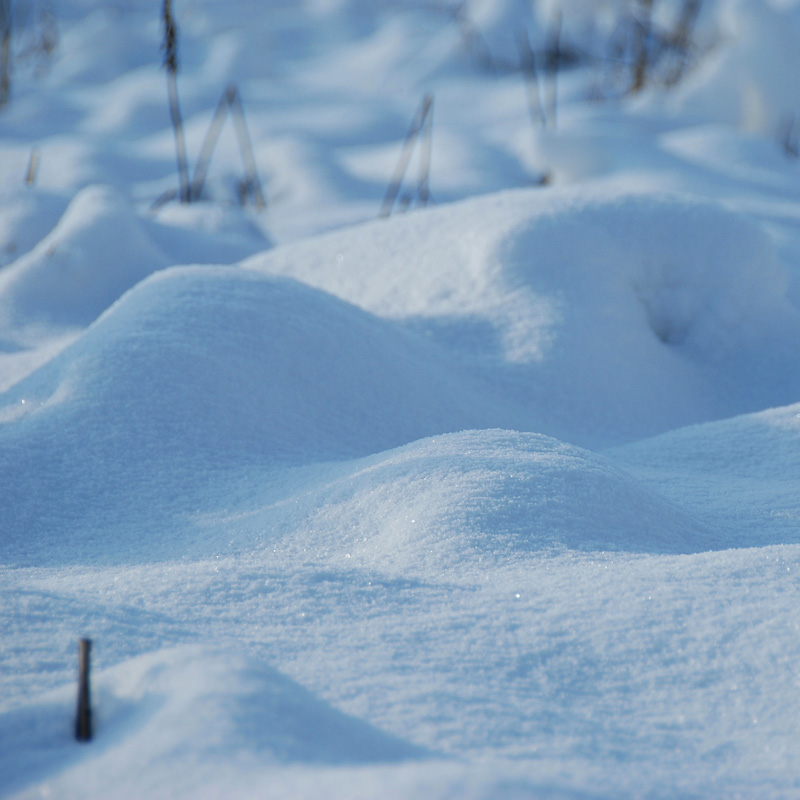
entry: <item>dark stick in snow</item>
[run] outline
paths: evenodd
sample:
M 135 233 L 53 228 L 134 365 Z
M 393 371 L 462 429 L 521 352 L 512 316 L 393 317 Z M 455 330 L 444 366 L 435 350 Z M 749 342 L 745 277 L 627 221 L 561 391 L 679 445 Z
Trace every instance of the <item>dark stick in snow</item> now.
M 90 686 L 89 677 L 91 640 L 83 638 L 79 640 L 79 685 L 76 730 L 76 740 L 87 743 L 92 738 L 90 697 Z

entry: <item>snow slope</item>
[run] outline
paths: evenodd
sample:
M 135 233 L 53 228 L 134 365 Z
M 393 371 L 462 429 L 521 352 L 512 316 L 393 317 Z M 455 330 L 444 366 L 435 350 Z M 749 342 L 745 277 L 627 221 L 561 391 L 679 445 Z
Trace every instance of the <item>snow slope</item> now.
M 2 456 L 4 553 L 8 559 L 15 548 L 86 537 L 92 529 L 104 537 L 109 527 L 124 526 L 123 540 L 142 525 L 143 516 L 186 515 L 186 504 L 202 506 L 216 493 L 214 487 L 227 475 L 364 455 L 441 431 L 474 426 L 488 416 L 487 403 L 467 392 L 469 385 L 435 350 L 334 298 L 289 280 L 265 278 L 233 268 L 187 268 L 160 272 L 127 295 L 64 352 L 4 394 Z M 49 544 L 35 551 L 31 564 L 47 558 Z M 152 543 L 142 542 L 141 557 L 151 552 Z
M 711 514 L 718 526 L 727 528 L 730 542 L 742 547 L 753 547 L 768 543 L 797 543 L 799 535 L 797 486 L 798 456 L 797 440 L 800 433 L 800 406 L 794 404 L 732 419 L 679 430 L 615 450 L 615 457 L 639 476 L 655 477 L 662 492 L 669 497 L 680 497 L 683 505 L 695 509 L 698 515 Z
M 626 71 L 604 59 L 615 31 L 626 25 L 625 2 L 432 2 L 175 0 L 182 59 L 178 82 L 192 165 L 225 85 L 236 84 L 267 199 L 266 209 L 240 205 L 243 161 L 234 125 L 224 125 L 199 203 L 163 201 L 177 185 L 156 7 L 124 0 L 106 5 L 70 0 L 54 8 L 18 3 L 11 102 L 0 111 L 0 764 L 2 798 L 541 798 L 793 798 L 800 790 L 798 623 L 800 552 L 800 281 L 800 169 L 792 154 L 797 93 L 792 83 L 800 7 L 784 0 L 705 0 L 682 81 L 625 97 Z M 376 219 L 412 116 L 426 92 L 434 96 L 429 208 L 415 208 L 414 190 L 425 153 L 418 141 L 400 195 L 409 212 Z M 557 7 L 562 11 L 562 46 L 588 60 L 539 85 L 548 126 L 532 125 L 517 46 L 524 29 L 541 65 Z M 93 742 L 74 742 L 76 639 L 93 639 Z M 48 31 L 51 10 L 60 36 L 52 55 L 29 44 Z M 683 3 L 654 3 L 658 25 L 674 26 Z
M 690 197 L 596 188 L 514 192 L 435 209 L 424 215 L 368 224 L 269 251 L 246 262 L 249 267 L 302 280 L 382 316 L 402 321 L 427 335 L 507 387 L 506 405 L 516 409 L 510 421 L 499 410 L 496 425 L 519 425 L 592 446 L 615 443 L 695 422 L 793 401 L 800 389 L 795 347 L 800 325 L 797 309 L 787 298 L 790 278 L 766 235 L 750 222 L 715 203 Z

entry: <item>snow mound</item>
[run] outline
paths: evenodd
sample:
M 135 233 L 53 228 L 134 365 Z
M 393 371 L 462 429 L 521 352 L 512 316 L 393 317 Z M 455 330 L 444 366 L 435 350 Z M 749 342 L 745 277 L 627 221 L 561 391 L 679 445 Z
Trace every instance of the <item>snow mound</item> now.
M 103 531 L 127 526 L 140 531 L 146 521 L 160 520 L 151 536 L 159 540 L 164 516 L 210 509 L 219 498 L 222 476 L 366 455 L 443 431 L 477 427 L 488 417 L 487 403 L 430 344 L 342 302 L 293 281 L 272 278 L 236 268 L 192 267 L 162 271 L 137 286 L 64 352 L 3 395 L 0 410 L 0 481 L 5 489 L 0 518 L 5 553 L 51 542 L 37 557 L 48 560 L 71 541 L 95 538 L 101 551 Z M 142 552 L 161 545 L 138 534 L 129 547 Z
M 490 430 L 463 432 L 430 438 L 346 465 L 335 475 L 241 519 L 228 519 L 228 525 L 262 530 L 271 548 L 285 555 L 315 553 L 336 569 L 347 563 L 388 574 L 441 573 L 442 568 L 467 571 L 493 563 L 508 564 L 533 552 L 610 551 L 665 553 L 697 552 L 720 545 L 709 529 L 601 456 L 540 435 Z
M 30 250 L 45 236 L 51 231 L 64 211 L 67 202 L 62 196 L 39 190 L 32 186 L 0 193 L 0 267 L 6 266 Z
M 190 646 L 155 653 L 126 662 L 99 675 L 96 696 L 98 736 L 120 737 L 146 765 L 157 755 L 166 757 L 187 752 L 187 740 L 192 742 L 192 754 L 210 758 L 232 750 L 249 752 L 276 762 L 355 763 L 396 760 L 424 754 L 422 750 L 387 735 L 358 720 L 338 712 L 277 671 L 239 655 Z
M 197 770 L 196 781 L 234 756 L 243 769 L 269 764 L 349 764 L 385 763 L 425 757 L 427 751 L 382 732 L 360 720 L 337 711 L 282 674 L 244 655 L 198 646 L 184 646 L 142 655 L 94 675 L 92 688 L 94 741 L 89 745 L 77 746 L 72 738 L 73 688 L 60 690 L 0 716 L 0 772 L 9 776 L 19 773 L 19 759 L 25 759 L 31 772 L 40 775 L 52 772 L 61 797 L 82 794 L 94 780 L 106 785 L 138 786 L 142 792 Z
M 705 58 L 687 81 L 677 88 L 674 97 L 668 100 L 676 108 L 703 118 L 740 127 L 750 132 L 772 136 L 800 104 L 800 91 L 794 83 L 786 79 L 796 61 L 796 44 L 800 31 L 800 14 L 795 3 L 775 3 L 756 0 L 737 0 L 721 4 L 718 18 L 720 41 L 716 49 Z
M 44 331 L 48 327 L 82 327 L 92 322 L 129 288 L 151 273 L 168 266 L 168 260 L 150 239 L 129 203 L 112 188 L 92 185 L 76 195 L 53 230 L 32 250 L 0 273 L 0 326 L 5 329 L 23 329 Z
M 580 301 L 580 312 L 591 310 L 608 315 L 607 302 L 619 299 L 629 327 L 645 320 L 651 333 L 664 343 L 682 343 L 690 338 L 704 344 L 721 324 L 721 337 L 729 337 L 743 319 L 774 309 L 784 298 L 788 279 L 767 236 L 751 222 L 716 203 L 687 196 L 664 194 L 595 193 L 583 187 L 542 193 L 527 191 L 506 192 L 383 222 L 372 223 L 270 251 L 245 262 L 245 266 L 267 272 L 291 275 L 380 315 L 403 319 L 477 315 L 498 329 L 502 357 L 517 362 L 535 361 L 545 355 L 532 332 L 563 320 L 555 293 Z M 536 311 L 550 310 L 550 318 L 536 324 Z M 531 303 L 516 309 L 522 296 Z
M 244 262 L 252 270 L 294 277 L 377 314 L 425 332 L 473 368 L 493 370 L 492 381 L 506 381 L 506 404 L 516 403 L 516 426 L 590 446 L 618 443 L 688 424 L 793 401 L 800 387 L 793 344 L 800 333 L 800 316 L 786 299 L 788 277 L 769 239 L 755 224 L 715 203 L 681 195 L 581 189 L 506 192 L 391 220 L 372 223 L 270 251 Z
M 800 505 L 796 488 L 800 482 L 800 403 L 789 406 L 679 430 L 609 451 L 608 455 L 646 481 L 658 486 L 660 492 L 681 502 L 699 518 L 711 521 L 725 536 L 731 547 L 762 547 L 766 545 L 800 543 Z

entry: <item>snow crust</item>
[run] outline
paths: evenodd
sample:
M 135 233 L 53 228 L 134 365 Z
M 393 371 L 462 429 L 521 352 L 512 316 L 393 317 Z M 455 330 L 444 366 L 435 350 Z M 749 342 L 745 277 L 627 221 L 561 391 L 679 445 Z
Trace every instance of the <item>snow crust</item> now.
M 225 85 L 236 83 L 268 202 L 265 210 L 241 204 L 244 169 L 235 127 L 226 121 L 198 203 L 164 200 L 177 186 L 156 8 L 69 0 L 54 11 L 60 39 L 52 56 L 22 47 L 41 33 L 44 16 L 19 16 L 12 99 L 0 113 L 0 794 L 4 798 L 535 798 L 792 798 L 800 789 L 798 622 L 800 551 L 800 296 L 794 66 L 800 19 L 797 2 L 704 1 L 682 81 L 626 96 L 599 57 L 630 9 L 625 2 L 539 2 L 399 3 L 328 0 L 174 3 L 181 39 L 180 97 L 193 164 Z M 517 48 L 523 29 L 539 57 L 561 9 L 563 44 L 595 59 L 559 74 L 557 125 L 532 126 Z M 376 219 L 415 108 L 427 91 L 434 95 L 429 207 L 414 208 L 414 182 L 424 164 L 418 145 L 392 217 Z M 76 639 L 92 638 L 93 742 L 74 742 Z M 674 25 L 683 3 L 654 3 L 657 25 Z

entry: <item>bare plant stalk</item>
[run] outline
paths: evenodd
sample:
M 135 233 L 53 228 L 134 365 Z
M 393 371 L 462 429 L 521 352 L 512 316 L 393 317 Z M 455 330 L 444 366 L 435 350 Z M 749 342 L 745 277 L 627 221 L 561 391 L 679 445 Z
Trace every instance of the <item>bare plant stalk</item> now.
M 559 8 L 554 15 L 548 36 L 547 55 L 546 59 L 549 76 L 549 95 L 550 119 L 552 127 L 556 129 L 557 119 L 558 89 L 558 75 L 562 62 L 561 49 L 562 14 Z
M 191 191 L 193 197 L 199 198 L 202 192 L 208 168 L 230 107 L 230 87 L 221 97 L 202 145 L 193 176 Z
M 429 182 L 432 153 L 433 115 L 433 100 L 431 96 L 428 111 L 425 116 L 423 124 L 423 136 L 421 145 L 420 166 L 418 189 L 419 202 L 422 207 L 426 207 L 430 198 L 430 193 Z
M 180 196 L 181 202 L 189 203 L 191 199 L 188 165 L 183 125 L 178 98 L 177 83 L 177 73 L 179 68 L 178 53 L 178 30 L 172 12 L 172 0 L 164 0 L 162 14 L 164 25 L 164 60 L 163 65 L 167 72 L 168 93 L 170 113 L 176 142 L 176 152 L 180 184 Z
M 692 33 L 699 13 L 702 0 L 685 0 L 674 36 L 675 44 L 685 50 L 689 49 L 691 43 Z
M 244 110 L 240 95 L 236 87 L 231 86 L 227 93 L 230 97 L 230 103 L 234 126 L 236 131 L 246 179 L 246 184 L 254 202 L 257 207 L 265 207 L 266 203 L 257 169 L 254 152 L 245 119 Z
M 188 204 L 191 200 L 191 195 L 188 176 L 188 165 L 184 132 L 182 119 L 179 106 L 176 77 L 175 73 L 168 73 L 168 88 L 170 113 L 176 141 L 176 153 L 180 183 L 180 201 Z
M 635 93 L 641 91 L 646 83 L 650 57 L 649 47 L 652 25 L 652 10 L 653 0 L 639 0 L 642 10 L 642 15 L 637 26 L 637 52 L 633 70 L 633 78 L 630 92 Z
M 540 96 L 539 84 L 534 52 L 531 47 L 527 31 L 519 30 L 517 38 L 517 44 L 519 52 L 521 68 L 525 81 L 529 112 L 534 126 L 538 123 L 542 128 L 546 128 L 547 122 Z
M 405 138 L 401 155 L 386 193 L 379 216 L 384 217 L 390 216 L 402 184 L 416 141 L 425 122 L 433 102 L 432 95 L 426 94 L 413 120 L 410 128 Z
M 10 98 L 11 86 L 12 54 L 11 50 L 13 18 L 11 0 L 0 0 L 0 107 L 6 105 Z
M 89 673 L 91 641 L 85 638 L 79 640 L 79 688 L 75 735 L 78 741 L 87 742 L 92 738 L 90 691 Z
M 798 158 L 798 139 L 796 127 L 796 118 L 794 114 L 790 112 L 780 121 L 777 131 L 778 140 L 783 149 L 786 156 L 792 158 Z
M 40 151 L 38 147 L 34 147 L 31 152 L 26 173 L 25 184 L 29 186 L 34 185 L 36 182 L 40 161 Z
M 245 173 L 244 193 L 242 200 L 249 194 L 255 205 L 262 208 L 267 206 L 258 172 L 251 141 L 245 119 L 243 105 L 238 90 L 232 83 L 226 89 L 219 102 L 203 143 L 193 177 L 191 189 L 192 197 L 196 199 L 201 196 L 208 168 L 228 112 L 232 117 L 236 132 Z
M 672 45 L 678 56 L 678 61 L 673 71 L 667 77 L 666 81 L 667 85 L 673 85 L 679 82 L 687 65 L 689 54 L 692 49 L 692 36 L 695 24 L 700 10 L 701 0 L 684 0 L 680 17 L 672 38 Z

